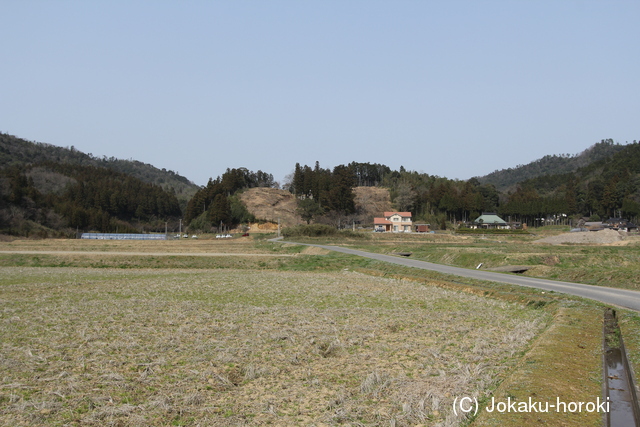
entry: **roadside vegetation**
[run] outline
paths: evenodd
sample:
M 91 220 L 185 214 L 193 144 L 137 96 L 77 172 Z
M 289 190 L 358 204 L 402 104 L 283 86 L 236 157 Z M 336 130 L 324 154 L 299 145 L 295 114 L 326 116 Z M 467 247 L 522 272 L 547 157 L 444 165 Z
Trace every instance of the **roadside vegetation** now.
M 413 234 L 367 233 L 360 239 L 346 239 L 329 237 L 315 240 L 327 244 L 335 244 L 377 253 L 392 254 L 402 252 L 411 252 L 411 258 L 437 263 L 467 268 L 476 268 L 480 263 L 482 270 L 511 265 L 525 266 L 529 268 L 523 275 L 549 279 L 631 289 L 640 289 L 640 284 L 637 279 L 637 270 L 640 263 L 640 236 L 631 236 L 620 242 L 608 245 L 566 245 L 532 244 L 543 237 L 556 234 L 565 230 L 558 228 L 536 230 L 537 235 L 493 235 L 489 234 L 477 236 L 446 234 Z M 311 240 L 297 239 L 300 241 L 311 242 Z

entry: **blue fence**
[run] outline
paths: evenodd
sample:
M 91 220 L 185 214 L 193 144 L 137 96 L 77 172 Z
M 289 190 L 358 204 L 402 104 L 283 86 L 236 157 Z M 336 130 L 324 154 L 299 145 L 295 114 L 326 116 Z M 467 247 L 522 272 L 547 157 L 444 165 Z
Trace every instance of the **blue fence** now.
M 167 236 L 164 234 L 145 234 L 123 233 L 82 233 L 81 238 L 82 239 L 113 240 L 167 240 Z

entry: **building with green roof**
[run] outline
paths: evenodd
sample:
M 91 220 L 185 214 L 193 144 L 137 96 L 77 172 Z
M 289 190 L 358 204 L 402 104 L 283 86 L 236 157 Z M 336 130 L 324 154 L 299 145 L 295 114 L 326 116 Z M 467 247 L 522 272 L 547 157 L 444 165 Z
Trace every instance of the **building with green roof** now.
M 485 228 L 508 229 L 511 227 L 506 222 L 495 213 L 491 212 L 485 212 L 475 220 L 472 224 L 472 228 Z

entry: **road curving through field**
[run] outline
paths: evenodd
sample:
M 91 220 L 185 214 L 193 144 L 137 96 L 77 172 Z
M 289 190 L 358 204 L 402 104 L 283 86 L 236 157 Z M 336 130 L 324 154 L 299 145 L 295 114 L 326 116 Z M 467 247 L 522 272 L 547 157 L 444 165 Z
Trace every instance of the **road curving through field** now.
M 498 282 L 563 293 L 593 300 L 640 312 L 640 292 L 626 289 L 610 288 L 599 286 L 519 276 L 503 273 L 469 269 L 439 264 L 396 256 L 387 255 L 368 252 L 336 246 L 293 242 L 276 239 L 271 240 L 283 243 L 296 244 L 317 247 L 346 254 L 355 255 L 404 266 L 428 270 L 437 272 L 480 280 Z

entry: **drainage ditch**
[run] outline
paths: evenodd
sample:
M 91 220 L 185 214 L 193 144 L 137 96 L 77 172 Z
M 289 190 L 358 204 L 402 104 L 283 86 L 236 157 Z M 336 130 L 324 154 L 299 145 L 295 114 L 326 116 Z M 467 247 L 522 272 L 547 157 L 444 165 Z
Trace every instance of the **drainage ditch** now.
M 606 415 L 606 426 L 616 427 L 621 426 L 640 426 L 640 412 L 636 392 L 623 341 L 618 324 L 615 310 L 609 308 L 605 310 L 604 319 L 603 342 L 604 352 L 603 356 L 604 376 L 604 387 L 605 399 L 610 399 L 609 411 Z

